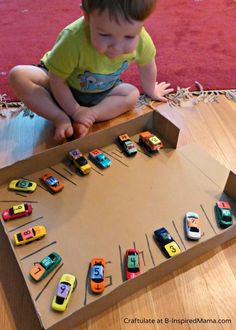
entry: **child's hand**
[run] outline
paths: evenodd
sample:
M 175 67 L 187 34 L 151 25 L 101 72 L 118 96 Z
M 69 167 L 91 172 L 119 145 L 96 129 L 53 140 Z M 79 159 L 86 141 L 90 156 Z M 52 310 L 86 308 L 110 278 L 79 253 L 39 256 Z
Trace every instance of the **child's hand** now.
M 167 98 L 164 96 L 174 91 L 174 89 L 172 88 L 168 88 L 170 85 L 170 83 L 163 82 L 159 83 L 156 82 L 154 91 L 153 95 L 148 95 L 154 100 L 160 101 L 167 102 Z

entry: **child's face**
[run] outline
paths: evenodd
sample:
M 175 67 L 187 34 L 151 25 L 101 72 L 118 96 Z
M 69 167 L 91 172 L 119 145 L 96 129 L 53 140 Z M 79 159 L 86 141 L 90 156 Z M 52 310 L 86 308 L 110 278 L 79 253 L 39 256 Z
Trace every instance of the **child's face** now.
M 119 18 L 119 25 L 114 18 L 111 20 L 107 11 L 100 13 L 96 11 L 86 16 L 85 16 L 89 23 L 90 29 L 91 38 L 91 42 L 93 46 L 98 52 L 103 54 L 112 59 L 120 55 L 129 53 L 133 51 L 136 47 L 139 41 L 139 37 L 141 30 L 143 26 L 143 22 L 137 21 L 128 22 L 122 18 Z

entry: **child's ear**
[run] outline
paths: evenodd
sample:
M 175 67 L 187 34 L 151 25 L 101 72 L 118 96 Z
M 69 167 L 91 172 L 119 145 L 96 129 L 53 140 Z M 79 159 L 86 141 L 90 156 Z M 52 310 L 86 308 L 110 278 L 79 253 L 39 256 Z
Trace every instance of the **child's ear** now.
M 86 22 L 89 22 L 89 14 L 84 11 L 83 10 L 83 15 L 84 17 Z
M 84 17 L 87 22 L 89 21 L 89 16 L 85 9 L 83 7 L 82 2 L 80 5 L 81 11 L 82 9 L 83 15 Z

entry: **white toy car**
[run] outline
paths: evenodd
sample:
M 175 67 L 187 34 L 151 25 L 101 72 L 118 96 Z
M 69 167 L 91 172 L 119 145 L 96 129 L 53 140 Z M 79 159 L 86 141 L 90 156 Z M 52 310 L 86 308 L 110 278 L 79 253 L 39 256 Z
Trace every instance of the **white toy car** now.
M 185 229 L 187 238 L 191 240 L 198 240 L 201 238 L 202 234 L 201 230 L 200 225 L 199 215 L 197 213 L 193 212 L 190 211 L 185 214 L 185 220 L 184 218 L 185 224 Z

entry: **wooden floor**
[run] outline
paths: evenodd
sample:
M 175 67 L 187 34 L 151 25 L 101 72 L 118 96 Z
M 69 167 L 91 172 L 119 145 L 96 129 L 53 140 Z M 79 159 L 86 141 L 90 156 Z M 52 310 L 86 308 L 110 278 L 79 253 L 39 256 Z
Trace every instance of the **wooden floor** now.
M 235 312 L 236 298 L 236 238 L 194 260 L 189 264 L 122 301 L 102 314 L 73 329 L 79 330 L 122 329 L 128 330 L 137 329 L 147 330 L 152 329 L 236 329 L 236 316 Z M 191 143 L 197 143 L 220 162 L 236 173 L 236 104 L 221 96 L 218 103 L 201 103 L 195 106 L 190 105 L 179 108 L 171 108 L 167 105 L 159 105 L 158 110 L 174 122 L 181 130 L 179 142 L 179 146 Z M 13 329 L 36 330 L 41 328 L 38 321 L 22 277 L 1 226 L 0 227 L 0 312 L 0 329 Z M 20 115 L 14 118 L 0 119 L 0 167 L 4 167 L 20 159 L 55 145 L 52 139 L 53 127 L 46 121 L 38 117 L 31 118 Z M 137 109 L 112 121 L 94 125 L 93 130 L 102 129 L 116 124 L 143 113 L 148 110 Z M 143 324 L 144 319 L 155 319 L 155 324 L 147 323 Z

